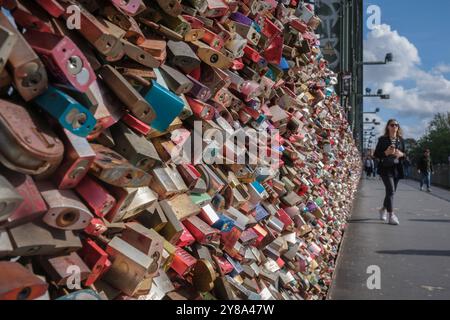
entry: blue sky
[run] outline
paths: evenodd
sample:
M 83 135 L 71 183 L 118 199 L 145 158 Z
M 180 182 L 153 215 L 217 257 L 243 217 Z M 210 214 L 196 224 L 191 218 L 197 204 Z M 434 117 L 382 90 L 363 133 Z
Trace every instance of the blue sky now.
M 383 122 L 393 117 L 398 119 L 405 128 L 407 136 L 417 138 L 425 132 L 426 123 L 431 119 L 434 113 L 450 111 L 450 65 L 450 0 L 431 0 L 427 1 L 411 0 L 364 0 L 365 10 L 370 5 L 378 5 L 381 10 L 381 29 L 377 31 L 372 31 L 365 27 L 365 60 L 382 60 L 388 50 L 394 52 L 395 64 L 386 66 L 365 67 L 365 86 L 370 86 L 374 92 L 378 88 L 382 88 L 394 98 L 389 101 L 384 101 L 377 99 L 365 99 L 365 111 L 371 111 L 377 107 L 382 109 L 379 115 Z

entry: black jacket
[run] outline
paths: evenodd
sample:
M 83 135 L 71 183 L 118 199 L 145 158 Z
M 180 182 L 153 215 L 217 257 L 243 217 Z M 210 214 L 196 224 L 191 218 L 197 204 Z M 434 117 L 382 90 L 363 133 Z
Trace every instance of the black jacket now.
M 418 164 L 417 169 L 421 171 L 422 172 L 433 172 L 433 166 L 431 158 L 429 158 L 430 164 L 430 170 L 428 170 L 427 157 L 423 156 L 422 156 L 419 161 Z
M 403 162 L 405 159 L 405 157 L 399 159 L 399 164 L 397 164 L 392 168 L 387 168 L 383 166 L 383 161 L 387 158 L 385 152 L 391 144 L 390 138 L 386 136 L 383 136 L 379 138 L 374 155 L 380 160 L 379 169 L 379 174 L 382 176 L 386 176 L 391 175 L 396 177 L 400 179 L 404 178 Z M 405 153 L 405 144 L 403 139 L 399 137 L 398 144 L 398 149 L 403 153 Z

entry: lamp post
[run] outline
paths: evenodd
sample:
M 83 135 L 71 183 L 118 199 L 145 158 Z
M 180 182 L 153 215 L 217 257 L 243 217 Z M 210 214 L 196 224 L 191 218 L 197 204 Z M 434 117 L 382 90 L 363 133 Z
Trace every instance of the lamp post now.
M 385 57 L 385 60 L 383 61 L 365 62 L 358 62 L 358 64 L 363 65 L 385 65 L 391 62 L 393 62 L 393 59 L 394 57 L 392 53 L 387 53 Z

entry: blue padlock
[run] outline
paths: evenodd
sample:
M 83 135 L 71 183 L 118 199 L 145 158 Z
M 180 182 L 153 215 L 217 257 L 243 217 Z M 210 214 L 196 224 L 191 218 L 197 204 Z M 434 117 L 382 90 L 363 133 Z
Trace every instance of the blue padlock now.
M 231 231 L 235 225 L 235 221 L 228 217 L 222 214 L 219 214 L 219 220 L 215 222 L 212 226 L 212 227 L 217 229 L 221 231 L 222 232 L 227 233 Z
M 87 109 L 78 102 L 68 95 L 52 86 L 49 86 L 46 92 L 34 99 L 34 102 L 58 121 L 61 126 L 78 136 L 87 137 L 93 130 L 97 121 L 88 109 Z
M 290 67 L 286 59 L 284 58 L 286 57 L 282 57 L 280 62 L 279 66 L 282 70 L 286 71 L 290 69 Z
M 255 209 L 256 213 L 255 218 L 257 222 L 258 222 L 266 218 L 270 215 L 268 211 L 263 208 L 260 204 L 258 204 Z
M 146 101 L 151 105 L 153 109 L 156 114 L 156 118 L 150 123 L 151 127 L 161 132 L 166 131 L 169 126 L 174 120 L 182 111 L 185 105 L 184 101 L 178 96 L 169 90 L 160 85 L 156 81 L 152 81 L 152 85 L 150 89 L 142 93 Z

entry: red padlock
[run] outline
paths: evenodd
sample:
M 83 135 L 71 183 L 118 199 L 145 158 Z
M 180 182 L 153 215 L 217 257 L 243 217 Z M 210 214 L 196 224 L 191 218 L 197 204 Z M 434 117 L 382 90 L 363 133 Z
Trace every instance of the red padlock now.
M 125 113 L 121 120 L 129 127 L 133 130 L 145 136 L 149 134 L 151 130 L 151 126 L 143 122 L 135 117 L 129 113 Z
M 89 62 L 82 52 L 70 38 L 60 35 L 41 32 L 30 29 L 23 35 L 32 48 L 41 58 L 46 66 L 48 71 L 61 83 L 70 85 L 80 92 L 86 92 L 91 84 L 96 80 L 96 76 Z
M 56 18 L 58 18 L 64 14 L 66 10 L 64 8 L 57 0 L 35 0 L 38 4 L 52 16 Z
M 100 184 L 91 177 L 87 175 L 75 188 L 75 190 L 84 201 L 89 208 L 94 212 L 96 216 L 102 218 L 115 206 L 116 202 L 115 198 Z
M 31 221 L 41 216 L 46 212 L 48 208 L 35 184 L 34 180 L 31 176 L 11 171 L 6 169 L 2 169 L 2 173 L 15 189 L 23 198 L 23 202 L 18 207 L 1 226 L 11 228 Z
M 95 282 L 102 274 L 106 272 L 111 265 L 111 262 L 109 261 L 107 253 L 101 248 L 92 240 L 87 238 L 82 241 L 83 245 L 82 249 L 79 250 L 78 253 L 83 260 L 90 269 L 91 271 L 84 283 L 85 286 L 89 286 L 95 283 Z
M 61 137 L 65 147 L 65 155 L 62 163 L 53 176 L 53 179 L 59 189 L 69 189 L 73 188 L 85 177 L 91 166 L 96 156 L 95 153 L 86 139 L 71 133 L 65 129 L 61 129 Z
M 192 216 L 182 222 L 183 224 L 190 232 L 199 243 L 204 244 L 210 243 L 219 239 L 220 235 L 220 231 L 211 227 L 197 216 Z
M 108 228 L 107 227 L 103 221 L 97 218 L 93 218 L 88 225 L 83 231 L 90 235 L 95 237 L 100 235 L 107 231 Z
M 186 227 L 182 224 L 183 228 L 183 232 L 181 235 L 180 239 L 177 241 L 176 246 L 184 248 L 182 247 L 184 247 L 192 245 L 195 241 L 195 239 L 193 236 Z
M 172 263 L 170 267 L 179 275 L 183 277 L 190 272 L 195 265 L 197 261 L 197 259 L 196 259 L 187 252 L 181 248 L 180 247 L 176 247 L 175 255 L 174 255 Z

